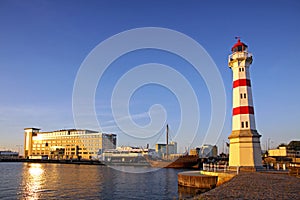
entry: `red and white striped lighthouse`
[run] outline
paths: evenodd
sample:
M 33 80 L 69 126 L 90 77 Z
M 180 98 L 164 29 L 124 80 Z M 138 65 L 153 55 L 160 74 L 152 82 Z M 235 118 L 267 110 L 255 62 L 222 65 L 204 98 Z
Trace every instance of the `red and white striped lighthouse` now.
M 232 122 L 232 132 L 229 138 L 230 142 L 229 165 L 232 169 L 237 167 L 241 169 L 252 170 L 256 170 L 262 167 L 261 149 L 260 144 L 260 139 L 261 135 L 259 135 L 256 129 L 254 113 L 254 106 L 252 97 L 250 73 L 249 68 L 252 63 L 252 54 L 248 52 L 248 46 L 240 41 L 239 37 L 237 42 L 231 49 L 232 53 L 229 57 L 229 66 L 232 70 L 233 74 L 233 99 Z

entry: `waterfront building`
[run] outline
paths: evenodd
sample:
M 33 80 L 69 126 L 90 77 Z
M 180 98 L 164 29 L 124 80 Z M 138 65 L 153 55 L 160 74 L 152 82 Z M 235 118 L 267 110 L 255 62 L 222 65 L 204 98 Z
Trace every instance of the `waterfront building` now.
M 5 151 L 0 151 L 0 159 L 15 159 L 19 157 L 19 153 L 17 152 L 9 151 L 11 150 L 7 150 Z
M 300 141 L 291 141 L 288 145 L 284 145 L 280 146 L 279 145 L 277 149 L 269 149 L 268 152 L 268 157 L 272 157 L 276 159 L 277 161 L 286 160 L 291 160 L 291 162 L 299 163 L 300 161 Z
M 155 146 L 155 150 L 158 154 L 159 156 L 163 156 L 167 153 L 166 149 L 167 151 L 166 147 L 168 146 L 168 154 L 177 154 L 177 142 L 171 141 L 168 145 L 164 144 L 156 144 Z
M 287 150 L 286 146 L 282 146 L 277 149 L 272 149 L 268 150 L 268 156 L 273 157 L 285 157 L 289 154 L 287 154 Z
M 190 149 L 189 154 L 190 155 L 196 156 L 199 157 L 199 154 L 200 148 L 196 148 L 194 149 Z
M 40 129 L 34 128 L 25 128 L 24 149 L 25 158 L 65 159 L 90 159 L 96 157 L 106 149 L 112 149 L 116 148 L 116 134 L 109 134 L 88 130 L 74 129 L 58 130 L 50 132 L 40 132 Z
M 262 167 L 262 162 L 260 140 L 261 135 L 257 132 L 255 123 L 254 110 L 254 106 L 252 97 L 250 73 L 249 69 L 253 59 L 251 54 L 248 50 L 248 46 L 240 41 L 239 37 L 237 42 L 231 49 L 232 53 L 229 57 L 228 64 L 231 69 L 233 73 L 233 99 L 232 122 L 232 131 L 229 137 L 230 142 L 229 163 L 229 167 L 233 169 L 238 168 L 248 170 L 256 170 Z
M 199 157 L 202 158 L 217 157 L 218 155 L 218 149 L 216 145 L 213 145 L 205 144 L 199 148 L 196 149 L 200 150 L 198 152 Z

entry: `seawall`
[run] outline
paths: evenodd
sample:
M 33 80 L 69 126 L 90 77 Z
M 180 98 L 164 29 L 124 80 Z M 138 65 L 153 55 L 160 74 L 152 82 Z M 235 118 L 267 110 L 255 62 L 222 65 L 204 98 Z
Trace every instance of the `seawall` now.
M 217 176 L 206 175 L 202 174 L 198 171 L 185 171 L 187 172 L 182 172 L 178 174 L 178 185 L 188 187 L 198 188 L 207 189 L 211 189 L 215 187 L 216 187 L 218 178 Z
M 236 176 L 236 172 L 216 172 L 204 171 L 200 171 L 200 174 L 211 176 L 216 176 L 218 177 L 216 186 L 218 186 L 224 183 L 229 181 L 230 180 L 235 176 Z

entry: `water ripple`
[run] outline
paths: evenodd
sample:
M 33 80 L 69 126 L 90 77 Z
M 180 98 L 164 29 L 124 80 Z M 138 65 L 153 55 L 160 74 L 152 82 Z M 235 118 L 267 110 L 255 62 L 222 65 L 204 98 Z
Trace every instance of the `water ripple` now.
M 154 172 L 142 173 L 126 173 L 103 166 L 80 165 L 47 164 L 27 163 L 0 163 L 0 199 L 8 200 L 13 199 L 26 199 L 30 200 L 45 199 L 140 199 L 178 199 L 177 184 L 177 173 L 183 170 L 167 169 L 162 169 Z M 129 168 L 128 170 L 134 170 L 134 167 Z

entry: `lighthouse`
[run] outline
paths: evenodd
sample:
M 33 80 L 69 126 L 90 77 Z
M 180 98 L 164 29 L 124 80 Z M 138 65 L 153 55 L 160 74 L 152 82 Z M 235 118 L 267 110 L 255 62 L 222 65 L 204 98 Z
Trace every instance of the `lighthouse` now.
M 228 62 L 229 67 L 232 69 L 233 75 L 233 98 L 232 121 L 232 131 L 228 139 L 230 140 L 229 163 L 229 168 L 233 170 L 237 169 L 248 171 L 255 171 L 262 168 L 262 162 L 260 140 L 261 135 L 257 132 L 255 123 L 254 108 L 251 85 L 250 73 L 249 69 L 253 59 L 251 54 L 248 50 L 248 46 L 242 42 L 241 42 L 239 37 L 237 42 L 231 49 L 232 53 L 229 57 Z

